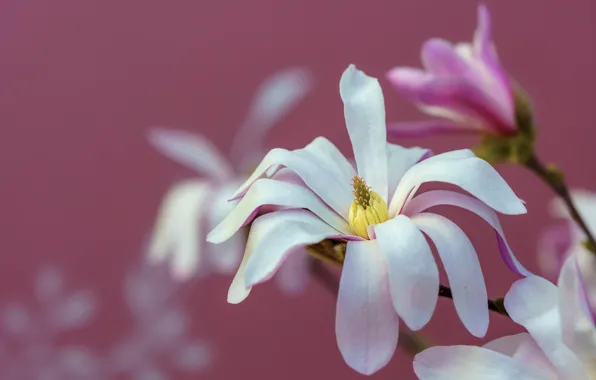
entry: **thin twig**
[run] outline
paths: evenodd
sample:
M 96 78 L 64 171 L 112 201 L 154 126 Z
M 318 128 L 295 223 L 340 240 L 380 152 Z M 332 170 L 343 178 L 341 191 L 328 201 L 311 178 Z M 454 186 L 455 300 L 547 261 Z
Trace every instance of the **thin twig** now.
M 487 303 L 488 309 L 499 314 L 509 317 L 507 312 L 504 307 L 502 298 L 493 301 L 489 299 Z M 451 299 L 453 299 L 452 292 L 450 288 L 444 285 L 440 285 L 439 292 L 439 296 Z
M 594 253 L 596 253 L 596 241 L 592 233 L 578 211 L 572 199 L 569 191 L 562 174 L 554 169 L 551 169 L 546 166 L 534 155 L 525 164 L 525 166 L 535 173 L 540 178 L 551 187 L 552 190 L 562 199 L 569 211 L 572 218 L 585 233 L 588 245 L 588 249 Z

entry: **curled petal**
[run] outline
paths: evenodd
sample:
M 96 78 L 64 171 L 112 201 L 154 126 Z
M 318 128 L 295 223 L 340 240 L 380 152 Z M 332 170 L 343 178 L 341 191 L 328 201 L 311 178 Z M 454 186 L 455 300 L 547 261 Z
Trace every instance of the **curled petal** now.
M 442 261 L 453 293 L 453 301 L 457 312 L 464 326 L 476 337 L 483 337 L 487 332 L 489 321 L 486 287 L 477 255 L 471 243 L 466 235 L 457 225 L 446 218 L 435 214 L 421 213 L 411 219 L 433 242 Z
M 398 337 L 398 319 L 392 305 L 385 261 L 375 241 L 348 242 L 345 261 L 343 266 L 337 303 L 336 320 L 336 333 L 338 345 L 343 358 L 350 367 L 363 374 L 369 375 L 377 371 L 386 365 L 392 357 L 397 345 Z
M 247 262 L 245 272 L 245 285 L 250 287 L 270 279 L 280 266 L 291 253 L 307 255 L 303 246 L 317 243 L 338 232 L 322 221 L 312 213 L 304 210 L 282 210 L 262 216 L 256 220 L 267 217 L 267 224 L 275 224 L 266 233 L 261 236 Z
M 403 212 L 407 215 L 412 216 L 438 205 L 450 205 L 466 209 L 474 213 L 483 219 L 496 231 L 501 255 L 505 262 L 511 270 L 520 275 L 527 276 L 531 274 L 516 258 L 506 241 L 505 236 L 497 216 L 493 210 L 480 201 L 466 195 L 450 191 L 442 190 L 434 190 L 421 194 L 413 199 L 407 205 Z
M 321 219 L 343 233 L 350 234 L 351 231 L 346 221 L 332 210 L 307 188 L 290 183 L 269 179 L 260 179 L 254 183 L 244 197 L 239 201 L 237 205 L 217 227 L 208 234 L 207 241 L 214 243 L 219 243 L 225 241 L 243 226 L 247 224 L 254 218 L 259 207 L 266 205 L 271 205 L 284 207 L 310 210 Z

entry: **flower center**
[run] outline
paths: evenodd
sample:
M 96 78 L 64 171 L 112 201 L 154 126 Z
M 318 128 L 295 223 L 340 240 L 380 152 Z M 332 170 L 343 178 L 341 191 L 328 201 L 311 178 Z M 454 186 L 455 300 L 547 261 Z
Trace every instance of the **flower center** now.
M 351 229 L 359 236 L 369 240 L 368 229 L 369 226 L 379 224 L 388 220 L 388 209 L 385 201 L 375 192 L 370 189 L 362 178 L 355 176 L 353 178 L 353 194 L 355 198 L 351 205 L 349 210 L 348 221 Z

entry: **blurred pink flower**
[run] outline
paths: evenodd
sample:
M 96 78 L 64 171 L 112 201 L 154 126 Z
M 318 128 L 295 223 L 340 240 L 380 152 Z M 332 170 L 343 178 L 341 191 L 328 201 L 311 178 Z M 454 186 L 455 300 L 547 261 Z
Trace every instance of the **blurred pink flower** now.
M 149 248 L 148 256 L 150 261 L 155 263 L 170 260 L 174 276 L 183 281 L 198 272 L 207 273 L 213 271 L 221 273 L 231 273 L 237 269 L 246 237 L 242 231 L 238 233 L 223 246 L 206 245 L 203 240 L 207 230 L 217 225 L 235 204 L 229 200 L 234 191 L 245 178 L 245 173 L 261 159 L 264 153 L 262 145 L 267 132 L 285 116 L 312 88 L 312 80 L 308 71 L 298 68 L 290 68 L 274 75 L 264 82 L 259 89 L 249 113 L 234 139 L 229 160 L 210 142 L 202 136 L 182 131 L 153 128 L 149 134 L 149 141 L 162 154 L 197 171 L 203 177 L 181 182 L 173 186 L 164 197 Z M 283 282 L 284 287 L 300 286 Z
M 582 246 L 585 236 L 583 232 L 571 218 L 567 208 L 558 197 L 551 202 L 550 207 L 551 214 L 559 219 L 558 223 L 546 230 L 539 241 L 538 254 L 539 264 L 545 276 L 556 277 L 560 271 L 562 266 L 571 255 L 576 257 L 578 268 L 581 272 L 588 297 L 591 310 L 596 316 L 596 263 L 593 255 Z M 571 196 L 578 211 L 590 230 L 596 232 L 596 194 L 586 190 L 576 189 L 571 191 Z
M 533 276 L 517 281 L 505 297 L 505 307 L 513 321 L 525 327 L 528 333 L 504 337 L 490 342 L 483 347 L 465 346 L 432 347 L 417 355 L 414 361 L 414 369 L 419 378 L 423 380 L 454 379 L 471 380 L 489 379 L 494 380 L 540 380 L 596 380 L 596 327 L 594 323 L 594 317 L 585 307 L 587 300 L 582 275 L 578 269 L 578 258 L 575 254 L 567 258 L 559 276 L 558 287 L 543 278 Z
M 478 24 L 472 44 L 466 43 L 452 44 L 442 39 L 433 38 L 423 45 L 421 53 L 424 70 L 398 66 L 387 73 L 387 78 L 401 93 L 412 101 L 425 113 L 440 118 L 428 121 L 409 122 L 390 124 L 387 129 L 390 137 L 425 135 L 434 132 L 481 132 L 506 135 L 516 132 L 515 107 L 514 97 L 509 79 L 498 58 L 492 38 L 490 13 L 482 4 L 478 10 Z
M 293 151 L 275 149 L 269 152 L 255 171 L 233 196 L 241 201 L 208 236 L 208 241 L 220 243 L 229 239 L 243 226 L 252 222 L 243 260 L 229 292 L 229 302 L 238 303 L 245 299 L 253 286 L 269 279 L 283 262 L 297 255 L 306 256 L 303 247 L 327 239 L 342 239 L 347 244 L 337 303 L 336 332 L 339 348 L 348 365 L 363 374 L 371 374 L 385 366 L 394 353 L 398 338 L 398 314 L 412 331 L 420 329 L 430 320 L 436 305 L 439 287 L 439 271 L 423 232 L 434 242 L 445 267 L 453 292 L 455 307 L 464 325 L 476 336 L 484 336 L 488 327 L 487 294 L 482 272 L 474 248 L 464 232 L 450 220 L 425 210 L 436 205 L 458 206 L 477 214 L 496 230 L 502 255 L 513 270 L 521 274 L 529 274 L 514 257 L 505 240 L 495 210 L 507 214 L 525 214 L 525 206 L 495 170 L 468 150 L 450 152 L 425 159 L 430 152 L 421 148 L 407 149 L 387 143 L 383 94 L 377 81 L 351 66 L 341 75 L 340 88 L 347 128 L 353 147 L 357 171 L 329 140 L 320 136 L 304 148 Z M 414 198 L 421 184 L 432 181 L 450 183 L 468 191 L 479 199 L 451 191 L 431 191 Z M 255 218 L 256 213 L 262 205 L 274 205 L 284 208 Z M 283 166 L 287 174 L 283 178 L 277 170 Z

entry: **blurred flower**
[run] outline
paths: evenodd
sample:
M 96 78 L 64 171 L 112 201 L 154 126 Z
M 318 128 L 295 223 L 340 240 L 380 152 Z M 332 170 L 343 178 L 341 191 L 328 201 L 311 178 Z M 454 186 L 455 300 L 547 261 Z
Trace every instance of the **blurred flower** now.
M 311 89 L 311 76 L 305 69 L 293 68 L 279 72 L 267 80 L 259 89 L 247 118 L 234 139 L 229 161 L 207 140 L 201 136 L 182 131 L 174 131 L 157 128 L 150 131 L 149 140 L 158 151 L 170 158 L 197 171 L 203 178 L 184 181 L 173 186 L 164 198 L 149 249 L 149 260 L 154 263 L 170 259 L 171 263 L 174 277 L 185 280 L 200 270 L 204 273 L 213 270 L 222 273 L 232 273 L 238 266 L 241 256 L 241 248 L 246 238 L 243 232 L 239 232 L 223 246 L 203 245 L 205 228 L 212 229 L 235 205 L 228 201 L 233 192 L 245 178 L 248 168 L 252 168 L 263 156 L 262 140 L 273 125 L 277 124 Z
M 515 258 L 507 245 L 494 210 L 507 214 L 520 214 L 526 211 L 523 204 L 494 169 L 468 150 L 450 152 L 425 159 L 430 151 L 419 148 L 407 149 L 387 143 L 383 94 L 377 81 L 350 65 L 340 80 L 340 93 L 344 103 L 344 114 L 357 165 L 358 172 L 329 140 L 320 136 L 304 148 L 293 151 L 274 149 L 267 154 L 256 170 L 233 196 L 241 199 L 227 217 L 207 236 L 210 242 L 221 243 L 233 236 L 243 225 L 252 222 L 243 261 L 229 292 L 231 302 L 242 302 L 253 286 L 269 279 L 286 259 L 296 255 L 304 255 L 304 247 L 329 239 L 347 241 L 337 305 L 336 331 L 339 348 L 348 365 L 364 374 L 370 374 L 385 366 L 394 353 L 398 338 L 398 314 L 413 331 L 422 328 L 432 316 L 438 298 L 439 276 L 437 265 L 423 233 L 434 242 L 445 267 L 453 292 L 456 309 L 465 326 L 476 336 L 484 336 L 488 326 L 487 292 L 477 256 L 468 238 L 458 226 L 444 217 L 423 211 L 437 205 L 451 205 L 464 208 L 480 216 L 496 230 L 502 255 L 513 270 L 522 274 L 528 273 Z M 431 191 L 414 198 L 421 184 L 432 181 L 450 183 L 468 191 L 479 199 L 451 191 Z M 255 218 L 255 211 L 265 204 L 284 208 Z M 277 170 L 283 166 L 284 177 Z
M 432 347 L 417 355 L 414 361 L 414 369 L 419 378 L 423 380 L 455 379 L 534 380 L 542 379 L 579 380 L 596 380 L 596 328 L 593 315 L 586 311 L 586 294 L 582 284 L 583 279 L 577 265 L 578 256 L 572 255 L 565 262 L 558 280 L 558 287 L 544 279 L 533 276 L 517 281 L 505 297 L 505 307 L 513 320 L 527 329 L 528 333 L 504 337 L 488 343 L 483 348 L 471 346 Z
M 426 121 L 399 123 L 388 125 L 389 136 L 425 135 L 434 132 L 467 132 L 471 131 L 502 135 L 513 135 L 516 131 L 516 109 L 515 98 L 510 81 L 498 58 L 492 38 L 490 13 L 482 4 L 478 10 L 478 24 L 472 44 L 466 43 L 453 44 L 441 39 L 431 39 L 423 45 L 421 55 L 425 70 L 403 67 L 396 67 L 388 72 L 387 77 L 397 90 L 414 102 L 423 112 L 442 119 Z
M 122 375 L 127 375 L 136 380 L 165 380 L 171 378 L 165 368 L 195 374 L 202 372 L 212 362 L 212 353 L 210 348 L 204 341 L 189 339 L 189 318 L 182 306 L 181 300 L 176 298 L 176 285 L 163 267 L 142 266 L 127 277 L 124 289 L 126 302 L 132 314 L 134 329 L 111 349 L 105 366 L 112 377 L 117 378 Z
M 36 279 L 35 292 L 37 307 L 27 307 L 20 303 L 9 304 L 2 308 L 0 330 L 2 346 L 0 350 L 0 377 L 4 380 L 36 379 L 51 380 L 100 380 L 100 358 L 92 353 L 89 348 L 81 346 L 59 346 L 55 344 L 56 338 L 62 333 L 74 331 L 88 325 L 96 310 L 96 300 L 95 295 L 87 291 L 68 292 L 65 288 L 63 275 L 55 267 L 46 267 L 39 271 Z
M 582 244 L 586 237 L 584 233 L 572 219 L 567 208 L 558 197 L 551 201 L 550 210 L 553 216 L 560 219 L 558 223 L 548 228 L 544 233 L 539 241 L 539 263 L 542 271 L 546 276 L 556 277 L 569 256 L 575 256 L 578 267 L 582 274 L 591 310 L 596 316 L 596 260 L 593 254 L 586 250 Z M 571 191 L 571 196 L 578 211 L 590 230 L 596 232 L 596 194 L 586 190 L 575 189 Z

